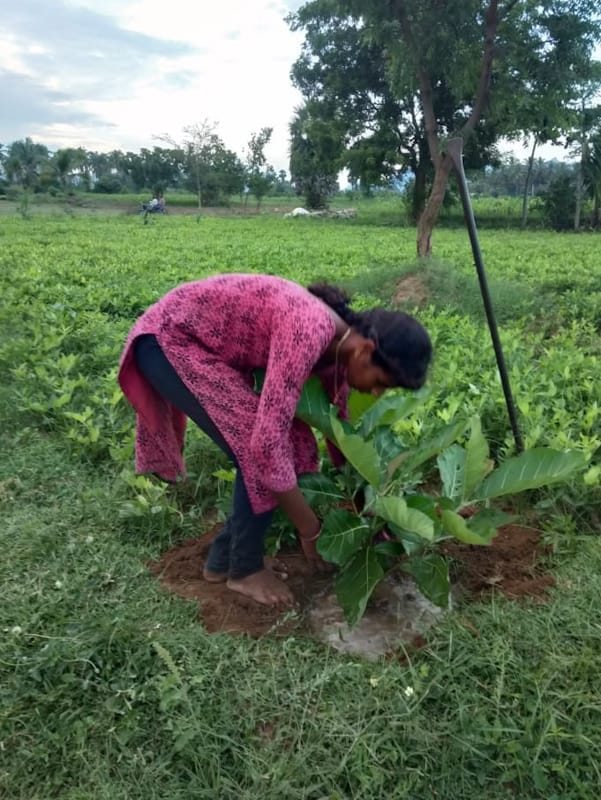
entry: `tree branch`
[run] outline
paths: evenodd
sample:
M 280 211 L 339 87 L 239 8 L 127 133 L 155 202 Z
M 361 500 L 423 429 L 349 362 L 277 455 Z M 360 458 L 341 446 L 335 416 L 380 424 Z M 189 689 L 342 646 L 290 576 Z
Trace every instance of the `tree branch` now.
M 509 0 L 505 7 L 499 11 L 499 20 L 503 19 L 508 16 L 512 9 L 517 4 L 518 0 Z
M 464 140 L 472 133 L 480 118 L 488 96 L 495 45 L 495 39 L 499 20 L 498 13 L 498 0 L 490 0 L 486 17 L 485 42 L 479 81 L 471 114 L 460 133 Z
M 416 44 L 407 8 L 403 0 L 393 0 L 393 8 L 401 25 L 401 35 L 415 60 L 424 117 L 425 129 L 431 159 L 436 169 L 441 160 L 438 135 L 438 124 L 434 109 L 432 84 L 428 73 L 421 62 L 420 51 Z M 493 0 L 496 6 L 497 0 Z

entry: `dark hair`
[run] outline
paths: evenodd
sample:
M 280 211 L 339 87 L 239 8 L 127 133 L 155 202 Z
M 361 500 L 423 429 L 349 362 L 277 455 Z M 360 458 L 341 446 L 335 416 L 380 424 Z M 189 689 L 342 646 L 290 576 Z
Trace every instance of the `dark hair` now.
M 308 287 L 309 292 L 323 301 L 349 325 L 362 335 L 373 340 L 376 345 L 372 358 L 374 363 L 386 370 L 390 375 L 397 386 L 412 389 L 418 389 L 424 384 L 432 353 L 432 345 L 427 331 L 415 318 L 401 311 L 391 311 L 381 308 L 374 308 L 359 313 L 350 308 L 351 297 L 342 289 L 325 283 L 319 283 Z

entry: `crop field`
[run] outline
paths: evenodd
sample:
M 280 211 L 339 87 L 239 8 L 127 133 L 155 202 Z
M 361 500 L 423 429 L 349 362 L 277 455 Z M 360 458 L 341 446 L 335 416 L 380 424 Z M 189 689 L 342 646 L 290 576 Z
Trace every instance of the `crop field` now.
M 415 312 L 431 333 L 436 354 L 423 403 L 399 425 L 398 433 L 415 445 L 455 419 L 479 415 L 494 459 L 501 463 L 511 455 L 513 443 L 466 232 L 459 225 L 434 231 L 434 260 L 415 262 L 415 230 L 391 225 L 392 212 L 376 205 L 353 221 L 285 219 L 280 215 L 166 216 L 146 224 L 135 214 L 35 214 L 27 220 L 8 213 L 0 217 L 0 510 L 0 796 L 12 800 L 369 800 L 378 798 L 464 800 L 598 798 L 601 776 L 599 661 L 601 657 L 601 379 L 601 266 L 599 237 L 484 227 L 481 243 L 526 446 L 579 450 L 590 462 L 576 477 L 515 503 L 521 521 L 543 532 L 545 565 L 557 582 L 543 602 L 510 600 L 495 591 L 457 603 L 420 649 L 373 662 L 340 655 L 300 635 L 254 639 L 205 632 L 196 605 L 165 592 L 147 566 L 174 544 L 199 535 L 213 522 L 225 488 L 213 474 L 228 463 L 210 442 L 190 427 L 186 453 L 189 481 L 177 490 L 133 473 L 134 416 L 116 385 L 117 362 L 129 327 L 140 313 L 176 284 L 220 272 L 266 272 L 306 283 L 322 278 L 352 288 L 359 308 L 384 302 Z

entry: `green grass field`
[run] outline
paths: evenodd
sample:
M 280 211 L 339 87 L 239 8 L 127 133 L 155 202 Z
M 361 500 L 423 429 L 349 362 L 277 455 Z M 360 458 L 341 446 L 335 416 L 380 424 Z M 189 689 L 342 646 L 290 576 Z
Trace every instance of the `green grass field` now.
M 287 220 L 269 213 L 250 218 L 169 216 L 145 225 L 137 216 L 43 213 L 26 220 L 7 213 L 0 220 L 0 379 L 1 459 L 0 796 L 16 800 L 231 800 L 522 799 L 598 798 L 601 781 L 601 693 L 599 686 L 601 575 L 599 448 L 601 441 L 601 383 L 600 379 L 601 273 L 598 236 L 486 229 L 480 234 L 526 442 L 581 449 L 593 458 L 585 479 L 531 497 L 530 507 L 554 552 L 548 558 L 558 583 L 548 604 L 516 603 L 497 597 L 460 606 L 431 634 L 427 647 L 410 657 L 373 664 L 342 657 L 304 638 L 248 640 L 204 633 L 193 605 L 164 593 L 145 566 L 173 543 L 202 532 L 205 516 L 217 503 L 213 471 L 226 463 L 212 445 L 191 430 L 187 459 L 192 481 L 186 498 L 146 479 L 133 479 L 133 416 L 116 390 L 116 365 L 126 333 L 137 315 L 176 283 L 223 271 L 262 271 L 306 282 L 322 277 L 356 288 L 359 306 L 390 301 L 402 276 L 417 273 L 429 296 L 418 313 L 432 333 L 436 351 L 429 401 L 408 423 L 404 435 L 416 439 L 458 414 L 478 412 L 499 461 L 511 450 L 511 440 L 465 231 L 456 226 L 435 233 L 435 261 L 415 263 L 415 230 L 391 226 L 390 211 L 375 204 L 350 221 Z

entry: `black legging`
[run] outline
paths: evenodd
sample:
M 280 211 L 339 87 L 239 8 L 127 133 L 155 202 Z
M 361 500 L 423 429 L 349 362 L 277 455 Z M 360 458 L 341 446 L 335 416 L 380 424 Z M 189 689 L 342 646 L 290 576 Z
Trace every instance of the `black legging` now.
M 212 572 L 227 573 L 232 579 L 240 579 L 263 569 L 263 540 L 273 515 L 272 510 L 258 515 L 253 512 L 245 485 L 235 457 L 229 446 L 200 403 L 184 384 L 174 368 L 168 360 L 154 335 L 143 335 L 134 342 L 134 355 L 137 366 L 146 379 L 165 400 L 184 413 L 225 452 L 238 469 L 234 486 L 232 511 L 222 530 L 213 541 L 206 566 Z

